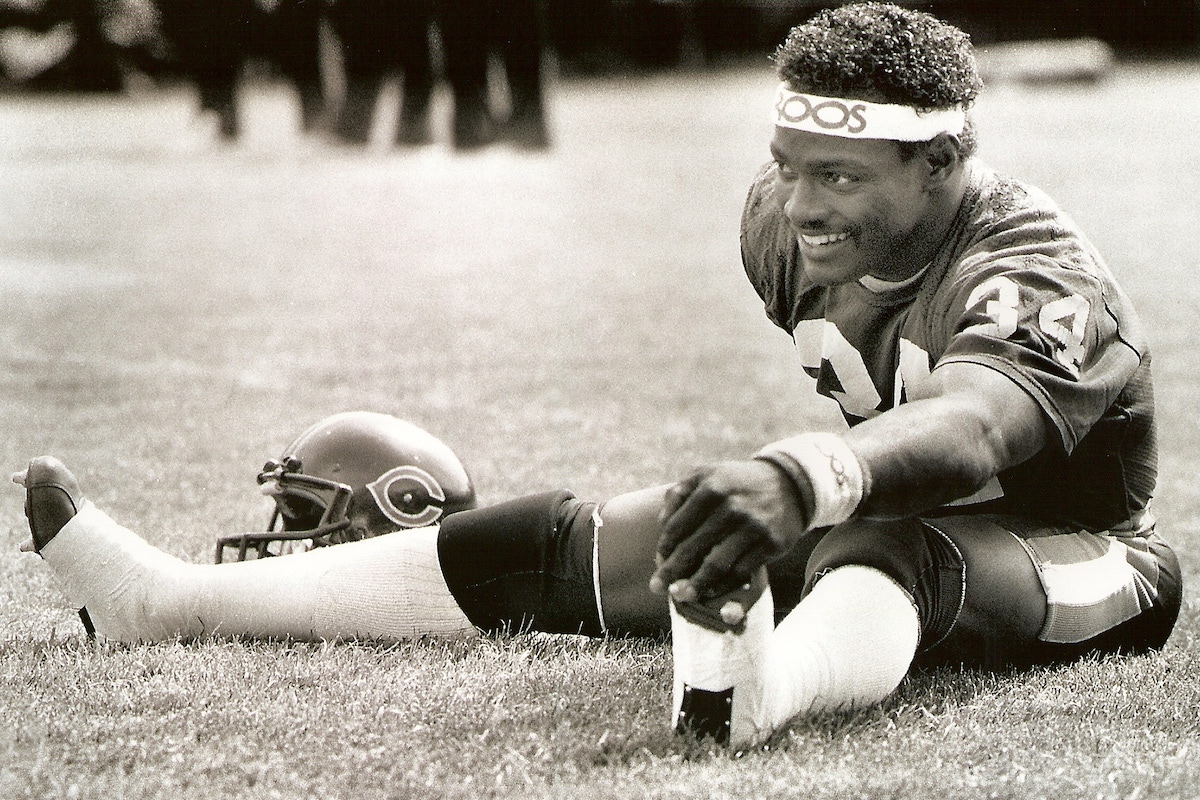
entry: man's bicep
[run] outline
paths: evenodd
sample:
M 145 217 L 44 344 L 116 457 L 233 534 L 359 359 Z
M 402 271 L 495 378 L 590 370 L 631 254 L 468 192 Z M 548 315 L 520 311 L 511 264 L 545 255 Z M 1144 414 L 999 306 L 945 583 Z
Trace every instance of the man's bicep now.
M 941 365 L 932 372 L 927 385 L 920 387 L 917 400 L 942 398 L 944 402 L 977 416 L 988 437 L 987 441 L 996 452 L 998 471 L 1014 466 L 1033 456 L 1055 438 L 1051 424 L 1038 402 L 1010 375 L 983 364 L 960 361 Z

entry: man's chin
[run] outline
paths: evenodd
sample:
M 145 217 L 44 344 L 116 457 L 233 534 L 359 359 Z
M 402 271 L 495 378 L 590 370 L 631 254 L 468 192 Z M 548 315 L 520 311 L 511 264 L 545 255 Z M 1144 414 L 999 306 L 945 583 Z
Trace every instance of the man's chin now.
M 825 287 L 832 287 L 852 283 L 858 280 L 863 274 L 862 270 L 853 267 L 807 262 L 805 266 L 805 272 L 807 276 L 814 284 Z

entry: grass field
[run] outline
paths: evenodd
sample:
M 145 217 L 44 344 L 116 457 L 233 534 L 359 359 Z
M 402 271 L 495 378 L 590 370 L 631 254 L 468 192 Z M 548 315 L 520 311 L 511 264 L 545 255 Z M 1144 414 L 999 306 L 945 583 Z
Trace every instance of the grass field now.
M 441 145 L 404 153 L 343 151 L 299 140 L 290 96 L 278 86 L 258 85 L 246 102 L 247 140 L 231 149 L 190 142 L 188 96 L 153 92 L 126 100 L 0 97 L 0 467 L 13 471 L 41 452 L 63 457 L 102 507 L 161 547 L 188 560 L 210 561 L 216 534 L 259 528 L 266 518 L 253 476 L 300 428 L 334 411 L 368 407 L 414 420 L 452 444 L 474 475 L 484 503 L 561 486 L 593 499 L 670 480 L 695 463 L 748 454 L 764 442 L 804 428 L 837 425 L 833 407 L 810 399 L 787 336 L 769 326 L 739 266 L 736 225 L 745 188 L 766 153 L 771 75 L 763 68 L 555 85 L 553 152 L 533 156 L 500 149 L 459 157 Z M 1012 675 L 941 672 L 913 677 L 879 709 L 797 724 L 763 751 L 737 756 L 667 734 L 671 655 L 664 643 L 533 636 L 397 646 L 222 642 L 126 647 L 91 646 L 38 558 L 17 552 L 26 531 L 15 487 L 0 509 L 0 798 L 457 797 L 721 798 L 726 797 L 1195 798 L 1200 787 L 1200 573 L 1198 254 L 1200 88 L 1195 63 L 1127 64 L 1096 86 L 993 87 L 977 107 L 984 159 L 1050 190 L 1093 236 L 1141 310 L 1154 349 L 1162 451 L 1158 515 L 1190 581 L 1180 626 L 1162 654 Z

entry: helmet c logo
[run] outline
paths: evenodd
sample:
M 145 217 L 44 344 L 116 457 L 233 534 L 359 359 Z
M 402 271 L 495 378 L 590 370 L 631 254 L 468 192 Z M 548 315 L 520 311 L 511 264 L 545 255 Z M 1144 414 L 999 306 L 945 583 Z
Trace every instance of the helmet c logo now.
M 415 466 L 399 466 L 385 472 L 367 486 L 377 505 L 388 519 L 405 528 L 423 527 L 436 522 L 442 515 L 445 495 L 437 481 L 427 472 Z M 403 498 L 400 506 L 393 500 L 393 495 Z

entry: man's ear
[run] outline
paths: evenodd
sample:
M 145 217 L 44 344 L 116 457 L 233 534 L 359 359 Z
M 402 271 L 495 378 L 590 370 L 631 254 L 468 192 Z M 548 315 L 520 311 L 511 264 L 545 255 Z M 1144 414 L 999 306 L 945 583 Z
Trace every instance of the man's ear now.
M 961 162 L 957 139 L 948 133 L 940 133 L 926 144 L 925 157 L 930 169 L 930 182 L 937 182 L 944 181 L 957 170 Z

